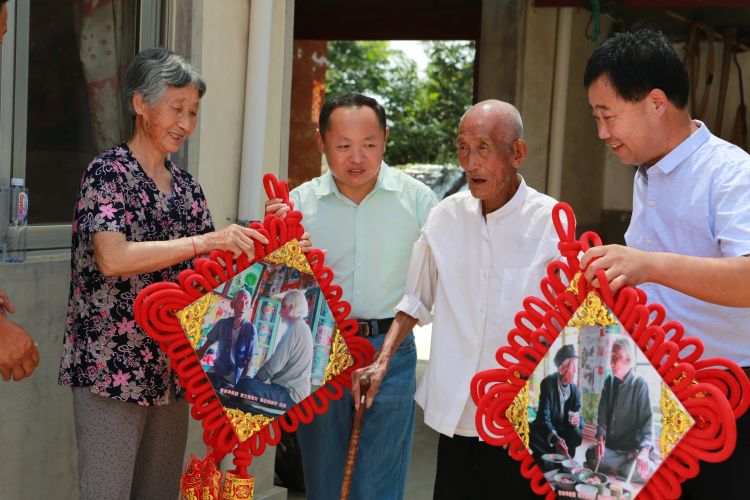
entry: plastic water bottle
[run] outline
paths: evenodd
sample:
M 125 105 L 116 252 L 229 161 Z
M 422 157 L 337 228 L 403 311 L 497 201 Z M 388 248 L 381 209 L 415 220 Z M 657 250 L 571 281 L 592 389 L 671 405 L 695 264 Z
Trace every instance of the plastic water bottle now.
M 29 205 L 28 189 L 24 188 L 24 179 L 16 178 L 11 178 L 9 222 L 5 235 L 5 246 L 7 253 L 5 260 L 8 262 L 22 262 L 25 260 L 27 247 L 27 220 Z

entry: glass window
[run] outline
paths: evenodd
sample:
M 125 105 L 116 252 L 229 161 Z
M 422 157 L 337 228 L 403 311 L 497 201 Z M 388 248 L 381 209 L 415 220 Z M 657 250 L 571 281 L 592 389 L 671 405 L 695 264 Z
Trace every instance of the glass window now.
M 121 81 L 126 65 L 136 52 L 136 2 L 128 0 L 68 2 L 53 0 L 35 0 L 31 4 L 29 25 L 25 177 L 33 205 L 29 215 L 30 224 L 69 223 L 82 171 L 95 155 L 128 137 L 130 120 L 120 97 Z
M 70 246 L 70 226 L 74 203 L 83 170 L 98 153 L 128 138 L 130 134 L 131 120 L 121 99 L 121 82 L 126 66 L 139 49 L 160 44 L 162 9 L 173 4 L 173 0 L 78 0 L 61 2 L 57 0 L 19 0 L 8 3 L 9 25 L 0 52 L 0 184 L 7 185 L 11 177 L 24 178 L 30 191 L 29 232 L 29 250 L 65 248 Z

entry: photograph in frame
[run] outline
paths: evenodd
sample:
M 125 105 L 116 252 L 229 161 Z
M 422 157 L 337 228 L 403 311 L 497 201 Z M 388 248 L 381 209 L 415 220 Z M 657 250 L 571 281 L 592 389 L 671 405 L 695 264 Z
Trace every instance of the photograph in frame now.
M 295 241 L 291 241 L 214 289 L 177 314 L 205 373 L 233 425 L 246 424 L 250 418 L 255 423 L 264 424 L 282 415 L 353 363 L 320 287 Z M 247 434 L 241 429 L 236 429 L 239 435 Z
M 601 305 L 606 321 L 593 325 L 580 321 L 581 314 L 574 315 L 552 345 L 529 379 L 525 388 L 528 412 L 528 429 L 526 447 L 559 498 L 624 499 L 631 500 L 635 498 L 680 439 L 687 433 L 695 422 L 618 320 L 606 306 Z M 674 415 L 679 415 L 680 425 L 679 433 L 675 433 Z M 603 442 L 603 453 L 599 455 L 597 449 L 599 440 Z

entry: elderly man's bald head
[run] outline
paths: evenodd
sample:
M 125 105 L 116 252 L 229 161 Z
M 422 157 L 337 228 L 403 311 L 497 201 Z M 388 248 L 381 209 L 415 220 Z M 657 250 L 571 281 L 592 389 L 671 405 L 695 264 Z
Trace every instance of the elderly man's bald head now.
M 459 126 L 459 131 L 464 123 L 473 123 L 476 121 L 492 124 L 492 129 L 496 137 L 499 141 L 506 142 L 518 139 L 523 138 L 523 125 L 520 113 L 512 104 L 503 101 L 491 99 L 479 102 L 468 109 L 462 117 Z
M 457 148 L 459 163 L 466 173 L 467 183 L 473 197 L 481 201 L 483 214 L 488 214 L 504 205 L 516 193 L 521 181 L 516 171 L 523 163 L 529 149 L 522 138 L 523 130 L 521 118 L 517 109 L 508 103 L 497 100 L 488 100 L 475 104 L 464 114 L 458 127 Z

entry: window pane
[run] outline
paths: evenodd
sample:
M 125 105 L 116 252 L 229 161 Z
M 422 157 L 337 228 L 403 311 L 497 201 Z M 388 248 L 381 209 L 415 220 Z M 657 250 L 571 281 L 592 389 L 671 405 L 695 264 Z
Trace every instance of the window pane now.
M 73 2 L 54 0 L 35 0 L 31 6 L 30 20 L 29 65 L 26 152 L 26 182 L 30 190 L 31 208 L 29 215 L 31 224 L 70 223 L 76 194 L 83 169 L 100 151 L 128 138 L 130 120 L 120 99 L 120 81 L 126 65 L 135 53 L 137 0 L 81 0 Z

